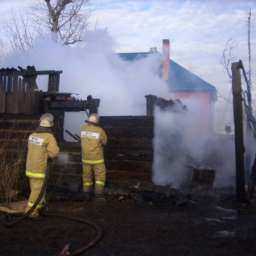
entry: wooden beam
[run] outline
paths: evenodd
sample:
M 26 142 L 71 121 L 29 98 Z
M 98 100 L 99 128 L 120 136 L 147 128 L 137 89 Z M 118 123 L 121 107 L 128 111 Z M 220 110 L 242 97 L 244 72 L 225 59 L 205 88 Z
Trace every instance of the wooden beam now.
M 243 122 L 243 115 L 242 94 L 241 75 L 240 70 L 241 66 L 241 62 L 232 63 L 232 81 L 233 103 L 233 109 L 235 130 L 235 148 L 236 170 L 236 189 L 237 201 L 241 202 L 245 201 L 246 197 L 245 196 L 245 177 L 244 156 L 245 150 L 244 145 Z

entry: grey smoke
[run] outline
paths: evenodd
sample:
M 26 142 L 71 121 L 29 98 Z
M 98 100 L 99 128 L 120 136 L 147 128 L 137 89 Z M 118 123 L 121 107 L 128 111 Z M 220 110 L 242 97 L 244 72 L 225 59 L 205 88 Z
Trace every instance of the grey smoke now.
M 114 51 L 115 43 L 105 30 L 96 30 L 87 33 L 85 43 L 71 47 L 61 45 L 52 41 L 50 35 L 43 38 L 38 38 L 34 45 L 34 48 L 26 52 L 14 52 L 5 59 L 3 66 L 19 66 L 35 65 L 37 69 L 55 69 L 63 70 L 63 74 L 61 77 L 61 91 L 76 93 L 76 97 L 85 98 L 90 94 L 94 97 L 100 98 L 101 101 L 99 110 L 101 115 L 142 115 L 146 114 L 145 94 L 155 94 L 164 97 L 169 93 L 168 88 L 159 75 L 159 66 L 161 62 L 161 54 L 155 54 L 149 57 L 131 62 L 122 60 Z M 65 120 L 65 127 L 78 134 L 80 126 L 84 121 L 86 117 L 84 113 L 78 113 L 74 114 L 67 114 Z M 46 89 L 46 80 L 39 80 L 41 89 Z
M 234 186 L 235 171 L 234 148 L 234 140 L 232 135 L 216 134 L 210 132 L 208 133 L 203 133 L 198 126 L 200 116 L 198 112 L 193 109 L 193 104 L 188 104 L 188 111 L 185 113 L 175 113 L 171 111 L 163 111 L 156 109 L 155 114 L 154 147 L 153 182 L 159 185 L 170 185 L 174 187 L 178 187 L 189 182 L 192 176 L 192 167 L 201 168 L 210 168 L 216 171 L 215 187 Z
M 5 58 L 3 66 L 19 66 L 35 65 L 37 69 L 59 69 L 64 71 L 61 80 L 61 91 L 76 93 L 76 97 L 83 98 L 90 94 L 101 99 L 100 115 L 144 115 L 146 111 L 145 95 L 152 94 L 166 98 L 170 98 L 170 93 L 166 84 L 159 76 L 159 65 L 161 61 L 161 55 L 155 54 L 150 57 L 132 62 L 123 61 L 114 51 L 115 44 L 107 32 L 102 30 L 89 32 L 86 37 L 86 43 L 71 47 L 63 46 L 53 42 L 50 37 L 38 38 L 33 49 L 26 52 L 15 52 Z M 167 113 L 156 110 L 154 148 L 153 181 L 157 184 L 164 185 L 171 184 L 177 187 L 181 185 L 190 175 L 187 165 L 191 159 L 198 165 L 209 165 L 217 171 L 216 185 L 222 185 L 233 184 L 234 174 L 234 143 L 232 137 L 224 143 L 219 137 L 206 135 L 198 133 L 198 120 L 201 111 L 191 103 L 187 114 L 181 115 L 168 112 Z M 84 113 L 67 114 L 65 120 L 65 127 L 75 133 L 79 133 L 80 126 L 86 117 Z M 41 78 L 40 83 L 40 89 L 46 89 L 46 81 Z M 210 155 L 213 159 L 212 163 L 208 161 Z

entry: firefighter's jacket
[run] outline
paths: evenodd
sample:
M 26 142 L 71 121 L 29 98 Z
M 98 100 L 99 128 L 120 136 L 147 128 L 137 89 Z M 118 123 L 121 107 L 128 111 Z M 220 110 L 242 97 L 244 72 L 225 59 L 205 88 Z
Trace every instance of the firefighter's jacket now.
M 26 165 L 26 174 L 28 177 L 35 178 L 43 178 L 45 177 L 45 173 L 47 166 L 47 162 L 48 158 L 54 158 L 58 155 L 59 151 L 59 147 L 58 146 L 55 138 L 54 135 L 49 132 L 34 132 L 29 136 L 28 143 L 28 149 Z
M 82 157 L 82 162 L 86 164 L 97 164 L 104 163 L 103 146 L 106 145 L 107 141 L 107 136 L 105 132 L 102 128 L 98 126 L 88 122 L 87 124 L 82 125 L 81 130 L 81 137 Z

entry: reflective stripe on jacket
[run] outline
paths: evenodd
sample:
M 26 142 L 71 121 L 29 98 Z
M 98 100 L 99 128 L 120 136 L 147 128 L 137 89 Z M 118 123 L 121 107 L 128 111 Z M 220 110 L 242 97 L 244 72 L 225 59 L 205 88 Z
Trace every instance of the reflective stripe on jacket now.
M 45 173 L 33 171 L 26 170 L 26 176 L 32 178 L 45 178 Z
M 30 134 L 28 141 L 28 149 L 26 165 L 26 174 L 28 177 L 43 178 L 44 178 L 44 173 L 47 167 L 47 161 L 49 157 L 53 158 L 57 156 L 59 152 L 59 148 L 53 134 L 46 132 L 43 133 L 37 132 Z
M 81 130 L 81 139 L 82 155 L 82 159 L 83 163 L 92 164 L 97 164 L 104 163 L 103 146 L 104 145 L 106 145 L 107 141 L 107 136 L 104 130 L 100 127 L 96 125 L 94 125 L 90 123 L 91 124 L 86 124 L 82 125 Z
M 104 159 L 99 159 L 101 160 L 82 160 L 83 163 L 88 164 L 99 164 L 104 163 Z

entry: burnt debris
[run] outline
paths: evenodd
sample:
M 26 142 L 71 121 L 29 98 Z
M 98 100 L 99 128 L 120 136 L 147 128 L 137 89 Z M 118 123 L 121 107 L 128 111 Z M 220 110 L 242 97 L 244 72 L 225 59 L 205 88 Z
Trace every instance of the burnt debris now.
M 84 111 L 89 114 L 98 112 L 98 108 L 100 104 L 100 100 L 89 95 L 86 100 L 82 99 L 82 100 L 75 98 L 71 92 L 59 92 L 60 75 L 63 71 L 55 70 L 38 70 L 33 66 L 27 66 L 27 68 L 18 67 L 18 69 L 10 68 L 0 69 L 0 114 L 9 115 L 28 115 L 35 116 L 45 112 L 49 112 L 55 115 L 56 123 L 55 131 L 58 135 L 59 140 L 63 140 L 64 112 L 70 112 Z M 48 88 L 46 92 L 38 90 L 37 80 L 38 76 L 48 76 Z
M 16 144 L 20 144 L 19 145 L 25 155 L 27 139 L 30 133 L 33 132 L 38 125 L 38 118 L 41 113 L 49 112 L 55 115 L 55 124 L 54 131 L 61 145 L 61 149 L 68 154 L 68 162 L 62 163 L 53 163 L 52 168 L 51 184 L 58 185 L 63 188 L 72 188 L 71 191 L 78 191 L 81 187 L 81 151 L 79 141 L 79 136 L 68 131 L 65 132 L 78 142 L 65 142 L 63 137 L 64 131 L 64 118 L 65 112 L 84 111 L 89 115 L 92 113 L 97 113 L 100 103 L 100 99 L 94 98 L 91 94 L 85 99 L 80 100 L 74 97 L 72 93 L 66 92 L 59 92 L 60 74 L 63 72 L 59 70 L 44 70 L 38 71 L 33 65 L 26 68 L 9 68 L 0 70 L 0 143 L 8 143 L 8 147 L 12 154 L 17 150 Z M 126 181 L 130 179 L 135 181 L 142 180 L 151 181 L 151 172 L 153 157 L 153 148 L 152 143 L 154 134 L 154 124 L 153 109 L 157 106 L 164 110 L 179 111 L 183 112 L 187 108 L 178 100 L 166 100 L 153 95 L 147 95 L 147 115 L 141 116 L 111 116 L 101 117 L 101 124 L 108 134 L 109 142 L 105 149 L 106 161 L 109 176 L 111 180 L 121 181 Z M 48 76 L 48 90 L 44 92 L 38 90 L 37 79 L 40 75 Z
M 156 95 L 146 95 L 147 112 L 147 116 L 153 116 L 154 114 L 155 107 L 157 107 L 161 110 L 163 111 L 167 111 L 169 110 L 173 112 L 179 112 L 186 111 L 187 109 L 187 107 L 178 99 L 174 99 L 176 100 L 171 99 L 167 100 L 163 98 L 155 96 Z

